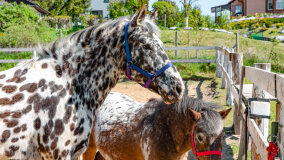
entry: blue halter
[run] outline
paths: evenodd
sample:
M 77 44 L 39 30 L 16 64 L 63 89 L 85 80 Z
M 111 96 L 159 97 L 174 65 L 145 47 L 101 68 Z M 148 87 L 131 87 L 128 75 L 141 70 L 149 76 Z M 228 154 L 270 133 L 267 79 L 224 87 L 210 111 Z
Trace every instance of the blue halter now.
M 146 81 L 145 85 L 141 85 L 145 88 L 148 88 L 152 81 L 167 69 L 173 66 L 173 64 L 174 63 L 170 62 L 164 66 L 159 70 L 156 73 L 152 74 L 140 68 L 134 64 L 133 63 L 131 59 L 130 51 L 129 51 L 128 34 L 129 22 L 127 22 L 125 26 L 125 46 L 127 62 L 127 70 L 126 74 L 130 81 L 131 79 L 132 81 L 131 73 L 130 75 L 130 70 L 131 68 L 139 72 L 148 78 L 147 83 Z

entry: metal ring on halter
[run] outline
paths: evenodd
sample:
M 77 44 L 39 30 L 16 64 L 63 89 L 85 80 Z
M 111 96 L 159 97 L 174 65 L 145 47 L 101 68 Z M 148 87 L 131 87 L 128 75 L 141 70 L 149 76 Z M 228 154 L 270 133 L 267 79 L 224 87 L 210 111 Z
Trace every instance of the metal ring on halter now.
M 127 64 L 128 67 L 132 67 L 133 66 L 133 62 L 132 61 L 128 61 Z
M 157 78 L 156 74 L 153 74 L 151 77 L 151 81 L 153 81 Z

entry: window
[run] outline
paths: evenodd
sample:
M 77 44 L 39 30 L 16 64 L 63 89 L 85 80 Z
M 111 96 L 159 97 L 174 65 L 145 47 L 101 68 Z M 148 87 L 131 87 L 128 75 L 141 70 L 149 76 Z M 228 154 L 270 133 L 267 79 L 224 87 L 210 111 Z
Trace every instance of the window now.
M 273 10 L 273 0 L 267 0 L 267 9 L 269 10 Z
M 238 13 L 242 13 L 242 6 L 235 6 L 235 13 L 237 14 Z
M 100 17 L 103 17 L 103 11 L 101 10 L 93 10 L 91 13 L 94 15 L 96 15 Z
M 109 3 L 109 0 L 104 0 L 104 3 Z
M 277 0 L 276 3 L 276 9 L 284 9 L 284 0 Z

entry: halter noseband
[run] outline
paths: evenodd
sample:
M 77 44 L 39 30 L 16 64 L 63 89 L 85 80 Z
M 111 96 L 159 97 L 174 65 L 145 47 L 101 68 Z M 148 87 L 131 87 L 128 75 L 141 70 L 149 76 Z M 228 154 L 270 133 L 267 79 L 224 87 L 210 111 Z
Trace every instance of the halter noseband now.
M 148 88 L 152 81 L 167 69 L 173 66 L 173 64 L 174 63 L 170 62 L 157 71 L 156 73 L 152 74 L 140 68 L 134 64 L 133 63 L 131 59 L 131 57 L 129 49 L 128 38 L 127 40 L 128 34 L 129 22 L 127 22 L 124 29 L 125 33 L 125 46 L 127 62 L 127 70 L 126 74 L 129 80 L 133 80 L 132 79 L 130 71 L 131 68 L 139 72 L 148 78 L 147 83 L 146 81 L 145 85 L 139 84 L 141 85 L 145 88 Z
M 195 125 L 193 125 L 192 129 L 191 140 L 192 144 L 192 148 L 194 152 L 195 157 L 196 155 L 197 160 L 199 159 L 197 158 L 201 156 L 214 155 L 218 155 L 222 157 L 222 152 L 220 151 L 211 151 L 197 152 L 195 147 L 194 140 L 194 129 Z

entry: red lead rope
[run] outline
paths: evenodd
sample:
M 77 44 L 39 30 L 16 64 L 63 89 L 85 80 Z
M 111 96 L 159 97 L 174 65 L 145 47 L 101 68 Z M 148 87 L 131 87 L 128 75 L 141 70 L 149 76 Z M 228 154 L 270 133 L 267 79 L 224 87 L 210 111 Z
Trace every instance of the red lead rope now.
M 269 145 L 268 149 L 267 147 L 268 155 L 268 160 L 273 160 L 276 155 L 278 151 L 278 146 L 272 142 L 270 142 Z

